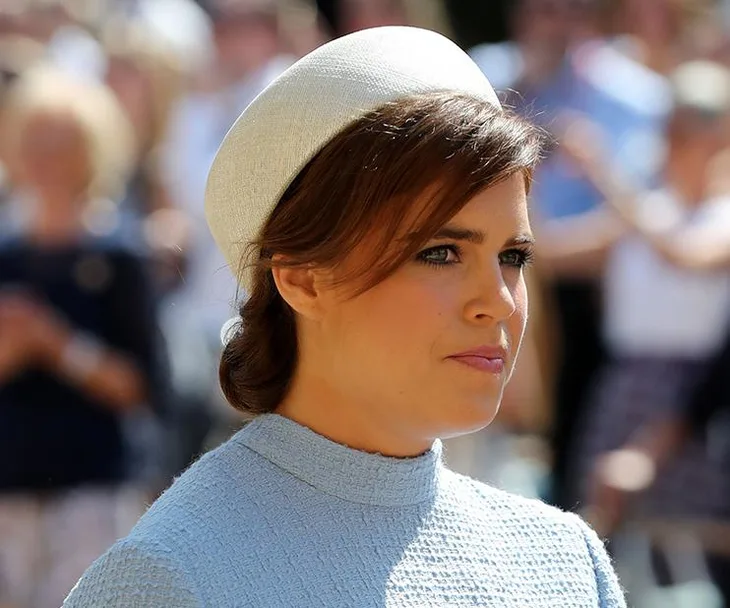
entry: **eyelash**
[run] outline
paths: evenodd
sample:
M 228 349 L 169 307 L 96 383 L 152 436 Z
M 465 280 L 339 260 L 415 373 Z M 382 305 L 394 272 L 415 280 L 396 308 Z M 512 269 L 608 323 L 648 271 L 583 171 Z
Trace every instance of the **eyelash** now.
M 450 245 L 441 245 L 429 248 L 419 253 L 417 259 L 420 263 L 437 268 L 441 268 L 454 265 L 459 262 L 436 262 L 429 260 L 427 256 L 434 252 L 439 252 L 445 250 L 451 252 L 459 258 L 462 258 L 462 249 L 458 245 L 452 244 Z M 510 254 L 516 254 L 517 258 L 515 262 L 511 263 L 500 262 L 506 265 L 521 269 L 530 266 L 534 260 L 534 252 L 531 247 L 527 246 L 522 248 L 512 248 L 500 253 L 500 257 Z

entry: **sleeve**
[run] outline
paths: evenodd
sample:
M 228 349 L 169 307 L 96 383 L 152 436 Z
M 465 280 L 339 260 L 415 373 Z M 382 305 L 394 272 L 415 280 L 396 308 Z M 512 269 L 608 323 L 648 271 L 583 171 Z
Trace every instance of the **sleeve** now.
M 578 516 L 574 514 L 569 514 L 579 528 L 588 550 L 595 574 L 598 593 L 599 608 L 626 608 L 626 601 L 624 592 L 620 585 L 619 581 L 603 542 L 599 538 L 595 531 Z
M 199 608 L 203 605 L 183 570 L 175 563 L 170 552 L 156 547 L 146 547 L 137 542 L 122 540 L 116 544 L 105 554 L 92 564 L 67 597 L 62 608 L 157 608 L 165 606 L 173 606 L 177 608 Z

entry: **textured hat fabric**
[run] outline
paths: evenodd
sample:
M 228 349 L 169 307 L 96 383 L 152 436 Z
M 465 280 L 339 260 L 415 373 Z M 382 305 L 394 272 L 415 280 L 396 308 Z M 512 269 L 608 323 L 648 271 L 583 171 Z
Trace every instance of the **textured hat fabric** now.
M 340 132 L 357 119 L 386 104 L 413 95 L 439 91 L 471 94 L 497 106 L 499 102 L 493 88 L 478 66 L 453 42 L 438 33 L 414 27 L 389 26 L 363 30 L 334 40 L 318 48 L 298 61 L 272 83 L 246 108 L 225 137 L 211 168 L 206 189 L 206 218 L 214 238 L 233 271 L 237 271 L 248 244 L 257 237 L 279 200 L 296 176 L 317 153 Z M 251 289 L 251 274 L 245 269 L 238 278 L 245 289 Z

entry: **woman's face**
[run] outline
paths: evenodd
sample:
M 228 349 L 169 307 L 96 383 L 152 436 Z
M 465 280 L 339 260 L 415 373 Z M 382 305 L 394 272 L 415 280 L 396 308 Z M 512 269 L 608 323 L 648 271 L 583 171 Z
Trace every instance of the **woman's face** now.
M 334 297 L 319 326 L 323 371 L 342 401 L 366 410 L 367 418 L 393 436 L 406 436 L 415 441 L 458 435 L 484 427 L 492 421 L 513 368 L 526 323 L 528 304 L 523 265 L 531 256 L 531 234 L 526 203 L 524 177 L 517 174 L 477 195 L 413 258 L 380 284 L 353 298 L 343 292 Z M 355 263 L 361 252 L 356 251 L 351 255 Z

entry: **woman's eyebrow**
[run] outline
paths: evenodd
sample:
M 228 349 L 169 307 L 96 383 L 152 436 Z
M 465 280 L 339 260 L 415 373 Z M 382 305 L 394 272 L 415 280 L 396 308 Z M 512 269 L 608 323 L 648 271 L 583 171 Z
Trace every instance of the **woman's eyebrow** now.
M 508 240 L 505 244 L 506 247 L 511 247 L 525 245 L 534 245 L 536 241 L 534 236 L 529 233 L 523 233 L 515 236 Z
M 445 239 L 468 242 L 476 244 L 481 244 L 485 241 L 486 237 L 484 232 L 451 225 L 446 225 L 439 230 L 433 237 L 435 239 Z M 509 239 L 504 245 L 507 247 L 526 245 L 531 245 L 535 243 L 535 239 L 533 235 L 529 233 L 520 233 Z
M 484 232 L 478 230 L 474 230 L 453 226 L 445 225 L 432 237 L 435 239 L 447 239 L 459 241 L 464 241 L 476 244 L 481 244 L 485 241 L 486 237 Z

